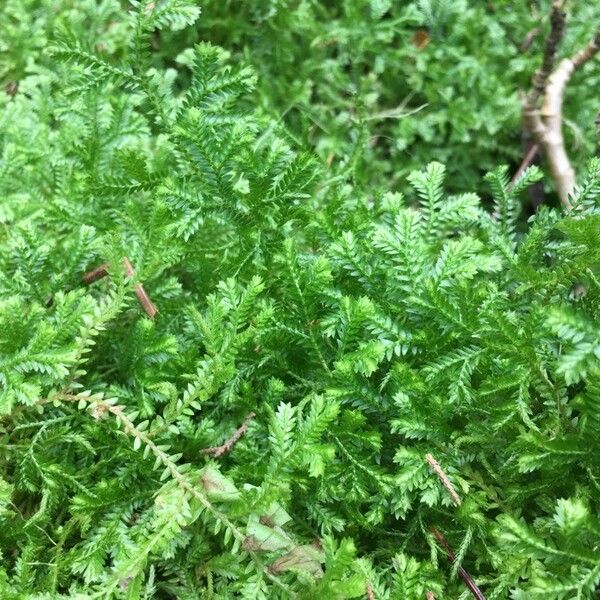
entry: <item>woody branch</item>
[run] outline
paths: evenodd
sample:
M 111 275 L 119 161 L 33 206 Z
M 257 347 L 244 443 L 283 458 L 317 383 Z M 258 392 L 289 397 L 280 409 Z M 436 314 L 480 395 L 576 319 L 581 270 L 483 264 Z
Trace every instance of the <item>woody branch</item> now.
M 576 176 L 566 150 L 562 129 L 563 116 L 562 112 L 564 92 L 574 72 L 595 56 L 600 49 L 600 27 L 588 45 L 571 57 L 563 59 L 555 68 L 557 50 L 564 33 L 566 19 L 562 0 L 554 0 L 551 15 L 551 30 L 546 42 L 542 64 L 534 76 L 529 94 L 524 98 L 523 107 L 524 124 L 542 150 L 548 163 L 561 203 L 567 208 L 571 208 L 570 199 L 576 187 Z

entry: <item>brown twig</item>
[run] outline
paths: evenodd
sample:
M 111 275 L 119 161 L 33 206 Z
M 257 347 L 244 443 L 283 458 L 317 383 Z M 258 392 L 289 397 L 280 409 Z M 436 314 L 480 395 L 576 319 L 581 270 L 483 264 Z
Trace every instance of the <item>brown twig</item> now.
M 576 188 L 576 176 L 566 151 L 562 130 L 562 110 L 564 91 L 573 73 L 594 56 L 600 48 L 600 27 L 593 40 L 582 50 L 572 57 L 562 60 L 548 81 L 546 92 L 540 114 L 545 130 L 541 140 L 545 147 L 545 151 L 559 195 L 564 206 L 570 208 L 570 197 Z
M 428 453 L 425 457 L 427 461 L 442 483 L 448 492 L 453 501 L 456 506 L 461 506 L 461 500 L 456 491 L 445 472 L 437 461 L 432 455 Z
M 251 411 L 244 419 L 242 424 L 225 443 L 220 446 L 203 449 L 200 453 L 209 454 L 216 458 L 218 458 L 230 451 L 233 447 L 246 432 L 248 428 L 248 422 L 255 417 L 255 413 Z
M 17 92 L 19 87 L 19 83 L 15 81 L 8 81 L 5 87 L 6 93 L 10 96 L 15 96 Z
M 588 44 L 585 48 L 580 51 L 570 59 L 573 64 L 574 70 L 578 69 L 591 59 L 597 54 L 600 49 L 600 26 L 594 36 L 594 37 Z
M 527 33 L 523 40 L 518 47 L 520 52 L 525 53 L 531 46 L 533 42 L 541 31 L 541 26 L 536 26 Z
M 460 565 L 458 568 L 458 574 L 474 597 L 478 600 L 486 600 L 484 595 L 468 572 Z M 444 549 L 449 560 L 453 563 L 456 561 L 456 557 L 449 544 L 443 534 L 432 526 L 431 531 L 439 543 Z
M 538 99 L 545 91 L 546 85 L 554 67 L 558 47 L 564 35 L 566 19 L 566 14 L 562 8 L 563 2 L 560 0 L 553 0 L 550 18 L 551 29 L 545 45 L 542 64 L 533 76 L 532 83 L 532 88 L 527 99 L 528 106 L 535 107 Z
M 136 295 L 142 307 L 151 319 L 155 319 L 154 318 L 158 312 L 158 310 L 154 304 L 153 304 L 141 283 L 135 283 L 134 290 Z M 123 260 L 127 276 L 132 278 L 135 276 L 135 272 L 131 263 L 126 256 Z
M 372 587 L 370 582 L 368 581 L 366 585 L 366 594 L 367 600 L 375 600 L 375 598 Z
M 109 263 L 105 263 L 85 273 L 82 278 L 85 284 L 90 284 L 109 275 L 108 274 Z
M 134 285 L 134 290 L 140 304 L 148 316 L 153 319 L 159 311 L 150 299 L 142 284 L 138 282 Z M 110 263 L 105 263 L 85 273 L 82 278 L 85 284 L 90 284 L 109 275 Z M 125 270 L 127 276 L 131 278 L 135 277 L 135 271 L 128 257 L 124 257 L 123 262 Z
M 574 72 L 597 54 L 600 49 L 600 27 L 588 45 L 570 58 L 565 58 L 554 68 L 558 46 L 564 34 L 566 16 L 562 8 L 563 4 L 562 0 L 554 0 L 552 6 L 551 19 L 551 31 L 546 42 L 542 64 L 534 76 L 532 82 L 532 88 L 523 103 L 523 112 L 524 126 L 543 151 L 548 162 L 557 191 L 562 203 L 566 208 L 570 208 L 570 198 L 576 187 L 576 176 L 566 151 L 562 130 L 562 107 L 565 88 Z M 538 108 L 538 99 L 542 97 L 542 107 Z
M 511 181 L 510 185 L 511 189 L 519 179 L 530 165 L 535 158 L 539 150 L 538 144 L 533 144 L 529 149 L 523 159 L 521 164 L 518 169 L 515 173 Z
M 436 600 L 435 597 L 434 593 L 430 591 L 429 590 L 426 594 L 426 600 Z

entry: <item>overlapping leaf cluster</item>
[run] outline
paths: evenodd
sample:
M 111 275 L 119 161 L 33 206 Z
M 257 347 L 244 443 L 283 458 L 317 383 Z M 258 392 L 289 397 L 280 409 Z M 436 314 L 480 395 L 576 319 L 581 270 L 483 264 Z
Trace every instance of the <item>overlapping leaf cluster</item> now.
M 430 591 L 438 598 L 468 597 L 457 571 L 460 562 L 489 598 L 593 598 L 600 584 L 599 521 L 600 480 L 599 239 L 600 161 L 593 159 L 569 214 L 544 208 L 524 224 L 520 198 L 541 173 L 534 167 L 511 185 L 506 167 L 494 168 L 482 183 L 494 201 L 488 211 L 475 193 L 449 193 L 457 186 L 439 161 L 410 171 L 405 193 L 372 191 L 361 186 L 362 151 L 348 155 L 347 172 L 332 173 L 309 152 L 305 152 L 268 110 L 252 108 L 255 73 L 207 42 L 185 47 L 200 10 L 188 0 L 151 3 L 85 2 L 52 13 L 53 2 L 32 2 L 7 4 L 3 11 L 35 25 L 25 53 L 31 60 L 2 67 L 20 82 L 0 95 L 0 416 L 0 597 L 5 598 L 358 598 L 421 599 Z M 137 301 L 133 287 L 141 281 L 160 312 L 152 321 Z M 460 502 L 452 498 L 425 457 L 437 458 Z M 110 276 L 85 286 L 81 275 L 105 262 Z M 442 531 L 459 559 L 451 565 L 431 530 Z M 224 443 L 242 423 L 245 429 L 227 453 L 206 452 Z M 18 37 L 18 18 L 2 20 L 2 38 Z M 132 277 L 122 265 L 125 255 L 136 268 Z

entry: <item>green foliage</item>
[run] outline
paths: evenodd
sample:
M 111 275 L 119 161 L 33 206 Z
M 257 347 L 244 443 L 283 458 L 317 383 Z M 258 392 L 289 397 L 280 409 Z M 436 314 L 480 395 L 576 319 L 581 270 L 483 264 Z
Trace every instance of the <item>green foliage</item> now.
M 439 117 L 393 120 L 388 135 L 432 142 L 400 165 L 392 146 L 365 148 L 381 98 L 402 97 L 385 65 L 406 63 L 419 94 L 444 93 L 445 78 L 468 85 L 456 72 L 441 75 L 449 61 L 464 69 L 479 27 L 491 27 L 487 9 L 453 2 L 368 3 L 255 2 L 236 10 L 231 2 L 198 4 L 190 0 L 73 2 L 7 2 L 0 10 L 0 44 L 13 49 L 0 58 L 0 79 L 20 82 L 0 96 L 0 598 L 364 598 L 369 588 L 377 599 L 465 598 L 467 593 L 457 571 L 462 564 L 489 598 L 593 599 L 600 588 L 599 517 L 600 343 L 599 222 L 600 160 L 591 160 L 569 213 L 543 207 L 525 222 L 521 198 L 542 173 L 534 166 L 511 184 L 507 167 L 494 167 L 505 154 L 474 133 L 489 125 L 498 134 L 506 122 L 488 96 L 504 65 L 485 70 L 489 115 L 464 107 L 447 116 L 447 146 L 425 132 Z M 197 36 L 211 25 L 216 39 L 235 52 L 246 50 L 255 70 Z M 420 52 L 396 40 L 423 25 L 432 41 Z M 424 159 L 454 157 L 473 134 L 477 142 L 460 165 Z M 316 48 L 301 72 L 287 47 Z M 458 559 L 449 563 L 431 528 L 443 532 Z M 138 300 L 141 284 L 160 312 L 153 319 Z M 312 139 L 303 114 L 332 126 Z M 82 275 L 102 263 L 109 275 L 86 285 Z M 334 150 L 344 160 L 328 169 L 319 158 Z M 340 101 L 352 80 L 363 85 L 356 97 Z M 277 38 L 283 42 L 268 65 L 263 52 Z M 394 171 L 386 192 L 368 185 Z M 284 100 L 295 107 L 284 125 L 278 115 Z M 488 204 L 463 186 L 468 182 L 491 198 Z M 492 44 L 484 52 L 503 57 L 507 48 Z M 445 475 L 434 472 L 425 456 L 435 456 Z M 503 16 L 489 38 L 505 40 L 501 29 Z M 462 125 L 457 113 L 482 122 Z M 369 59 L 383 47 L 380 67 Z M 495 102 L 514 101 L 494 90 Z M 263 22 L 264 37 L 250 30 Z M 372 82 L 374 97 L 362 95 Z
M 283 119 L 299 140 L 315 148 L 322 160 L 330 162 L 331 177 L 352 172 L 357 183 L 381 188 L 383 180 L 404 191 L 407 174 L 433 160 L 446 164 L 450 177 L 447 186 L 452 193 L 471 191 L 488 194 L 482 175 L 507 162 L 517 168 L 522 157 L 520 89 L 529 89 L 531 77 L 539 65 L 548 25 L 549 0 L 537 2 L 446 0 L 391 1 L 387 0 L 338 0 L 334 2 L 265 0 L 242 3 L 231 0 L 208 0 L 203 3 L 203 15 L 195 26 L 201 35 L 228 49 L 236 59 L 250 60 L 259 74 L 258 101 L 265 110 Z M 567 94 L 565 133 L 569 152 L 583 173 L 586 159 L 596 146 L 596 133 L 593 123 L 597 110 L 598 67 L 592 64 L 572 82 L 577 90 Z M 595 34 L 600 13 L 596 2 L 570 2 L 566 39 L 560 49 L 560 56 L 570 56 Z M 536 27 L 542 28 L 527 50 L 519 50 L 523 42 Z

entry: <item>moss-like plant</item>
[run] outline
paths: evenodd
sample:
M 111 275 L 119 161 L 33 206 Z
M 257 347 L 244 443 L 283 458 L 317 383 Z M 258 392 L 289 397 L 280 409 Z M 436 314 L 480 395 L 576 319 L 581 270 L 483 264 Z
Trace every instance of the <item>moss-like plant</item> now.
M 117 1 L 60 3 L 7 3 L 6 16 L 24 6 L 33 29 L 25 60 L 1 63 L 20 83 L 0 95 L 0 596 L 4 598 L 378 598 L 595 598 L 600 582 L 599 519 L 600 338 L 599 225 L 600 161 L 592 158 L 567 211 L 543 207 L 525 223 L 520 198 L 542 173 L 532 166 L 512 183 L 506 167 L 493 168 L 480 184 L 493 200 L 486 208 L 475 193 L 452 193 L 452 174 L 435 161 L 409 172 L 405 192 L 370 190 L 361 183 L 359 161 L 334 176 L 312 152 L 300 150 L 286 128 L 263 108 L 253 108 L 256 74 L 208 42 L 184 48 L 200 12 L 194 1 L 170 0 L 125 8 Z M 0 31 L 18 32 L 18 22 L 7 19 Z

